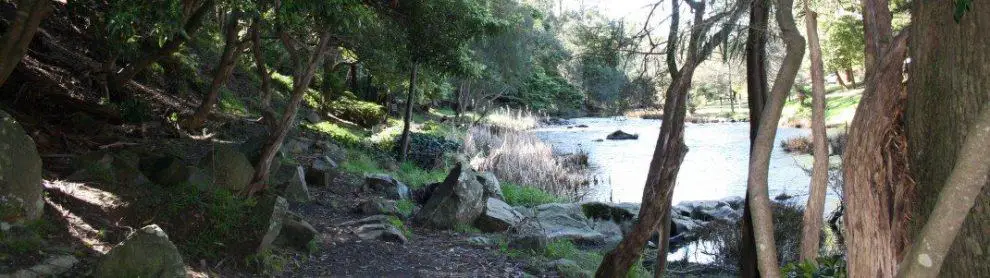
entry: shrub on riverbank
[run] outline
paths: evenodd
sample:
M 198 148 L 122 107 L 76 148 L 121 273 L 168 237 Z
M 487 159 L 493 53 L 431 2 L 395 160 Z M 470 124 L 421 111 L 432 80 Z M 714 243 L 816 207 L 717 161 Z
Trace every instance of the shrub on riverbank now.
M 568 167 L 553 152 L 551 146 L 543 142 L 533 134 L 521 131 L 492 128 L 488 126 L 474 126 L 468 132 L 462 150 L 464 154 L 471 158 L 471 164 L 476 170 L 494 172 L 501 180 L 518 184 L 529 185 L 560 196 L 575 196 L 588 185 L 587 176 L 582 171 Z
M 738 261 L 742 253 L 740 247 L 741 237 L 738 224 L 720 220 L 714 220 L 699 229 L 697 244 L 692 246 L 692 251 L 696 250 L 700 253 L 712 256 L 713 260 L 710 265 L 711 268 L 736 271 L 738 265 Z M 772 202 L 774 229 L 774 238 L 778 253 L 778 261 L 785 265 L 798 260 L 802 230 L 803 213 L 804 209 L 800 206 L 786 203 Z

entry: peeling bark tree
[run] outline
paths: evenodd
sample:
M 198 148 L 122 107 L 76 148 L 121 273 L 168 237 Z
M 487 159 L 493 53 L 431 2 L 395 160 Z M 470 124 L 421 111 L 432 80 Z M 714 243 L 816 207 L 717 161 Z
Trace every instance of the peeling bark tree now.
M 417 76 L 418 66 L 414 61 L 411 69 L 409 85 L 403 121 L 404 121 L 403 130 L 401 135 L 400 144 L 401 147 L 400 152 L 401 161 L 405 161 L 408 155 L 410 139 L 410 133 L 412 114 L 413 105 L 415 93 L 415 85 Z
M 300 103 L 312 80 L 316 70 L 323 61 L 329 47 L 332 36 L 328 30 L 320 34 L 317 46 L 310 50 L 300 45 L 285 32 L 280 32 L 280 38 L 288 51 L 295 65 L 293 76 L 293 92 L 276 130 L 270 137 L 263 149 L 253 177 L 251 189 L 255 190 L 260 189 L 261 185 L 267 182 L 271 164 L 282 144 L 296 116 Z
M 237 59 L 252 40 L 241 41 L 238 35 L 240 31 L 239 27 L 241 16 L 240 12 L 232 12 L 224 29 L 225 45 L 219 61 L 216 67 L 212 81 L 207 93 L 202 100 L 200 105 L 192 116 L 186 120 L 185 128 L 191 130 L 201 129 L 206 122 L 211 111 L 218 101 L 220 89 L 232 73 L 235 67 Z
M 811 66 L 810 73 L 812 84 L 812 122 L 813 154 L 814 158 L 809 196 L 803 217 L 802 235 L 800 260 L 814 264 L 818 255 L 823 219 L 823 215 L 828 176 L 829 157 L 824 115 L 825 105 L 824 70 L 821 47 L 817 31 L 817 14 L 809 8 L 809 0 L 804 0 L 805 22 L 807 32 Z
M 749 15 L 749 25 L 746 46 L 747 87 L 748 101 L 750 120 L 750 143 L 751 149 L 756 136 L 759 124 L 768 93 L 767 60 L 766 47 L 768 39 L 769 11 L 769 0 L 754 0 L 751 4 L 751 9 Z M 750 200 L 747 193 L 744 203 L 743 215 L 740 221 L 741 254 L 739 261 L 740 277 L 760 277 L 757 265 L 757 253 L 754 238 L 754 232 L 751 219 Z
M 49 0 L 19 0 L 15 2 L 17 8 L 15 18 L 8 28 L 6 33 L 0 38 L 0 85 L 3 85 L 8 77 L 14 70 L 27 50 L 31 41 L 36 33 L 41 22 L 52 12 L 53 8 Z
M 260 80 L 259 97 L 259 101 L 257 105 L 263 116 L 261 121 L 272 131 L 276 129 L 278 125 L 277 119 L 277 115 L 271 106 L 272 91 L 271 82 L 271 74 L 267 68 L 264 57 L 263 48 L 261 37 L 261 19 L 255 19 L 250 30 L 252 52 L 256 65 L 256 70 Z
M 792 11 L 793 7 L 793 0 L 778 0 L 775 18 L 781 29 L 781 36 L 785 45 L 786 52 L 772 88 L 769 101 L 763 113 L 752 149 L 750 157 L 747 193 L 749 198 L 756 245 L 759 270 L 763 277 L 780 277 L 780 272 L 773 232 L 773 221 L 768 189 L 769 162 L 774 143 L 778 123 L 784 103 L 797 75 L 805 50 L 805 41 L 798 31 L 795 22 Z
M 964 143 L 977 135 L 980 110 L 985 110 L 990 100 L 990 54 L 987 50 L 990 40 L 990 5 L 974 2 L 969 11 L 964 13 L 957 23 L 953 18 L 956 1 L 940 1 L 922 0 L 913 2 L 911 36 L 908 42 L 911 60 L 909 68 L 908 97 L 906 112 L 906 129 L 910 151 L 911 173 L 918 186 L 911 223 L 911 230 L 917 233 L 926 222 L 948 220 L 939 218 L 958 217 L 961 213 L 940 214 L 932 211 L 942 199 L 956 203 L 968 202 L 968 197 L 975 197 L 975 205 L 961 224 L 958 236 L 952 243 L 937 276 L 944 277 L 990 277 L 990 235 L 990 185 L 985 181 L 983 188 L 954 199 L 948 196 L 952 173 L 962 167 L 972 167 L 960 162 L 967 155 L 987 156 L 987 150 L 973 151 L 966 149 Z M 912 251 L 927 243 L 923 236 L 914 240 Z M 917 256 L 906 256 L 901 265 L 919 262 Z M 939 224 L 931 227 L 948 230 L 956 226 Z M 930 253 L 933 269 L 938 258 Z
M 843 157 L 844 201 L 846 208 L 845 220 L 847 235 L 848 272 L 851 277 L 890 277 L 894 275 L 896 266 L 907 239 L 907 221 L 910 217 L 910 207 L 914 185 L 907 172 L 907 145 L 903 130 L 903 112 L 906 95 L 902 85 L 907 32 L 903 32 L 891 41 L 887 39 L 891 33 L 887 4 L 886 0 L 865 0 L 864 11 L 877 13 L 864 18 L 866 45 L 866 86 L 849 131 L 848 145 Z
M 671 198 L 681 162 L 688 151 L 683 139 L 684 121 L 686 114 L 686 102 L 691 85 L 694 72 L 699 64 L 710 56 L 715 47 L 727 38 L 735 23 L 748 7 L 749 1 L 736 1 L 727 11 L 719 12 L 709 18 L 704 18 L 707 2 L 686 1 L 694 13 L 694 18 L 687 45 L 685 62 L 680 68 L 676 64 L 676 59 L 680 1 L 674 0 L 672 6 L 671 26 L 667 44 L 667 66 L 673 80 L 668 88 L 664 104 L 664 110 L 660 133 L 649 170 L 637 223 L 629 233 L 625 235 L 617 247 L 606 255 L 596 273 L 596 277 L 624 277 L 640 255 L 647 241 L 654 231 L 661 230 L 657 259 L 657 275 L 662 275 L 665 266 L 669 233 L 665 232 L 669 229 Z M 705 38 L 716 24 L 721 24 L 711 37 Z

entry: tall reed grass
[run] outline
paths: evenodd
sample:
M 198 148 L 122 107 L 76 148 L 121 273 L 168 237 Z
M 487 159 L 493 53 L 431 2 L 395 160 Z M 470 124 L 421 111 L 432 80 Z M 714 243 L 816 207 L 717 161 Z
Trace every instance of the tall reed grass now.
M 485 117 L 485 123 L 501 128 L 519 131 L 531 129 L 536 127 L 539 125 L 541 116 L 531 111 L 525 110 L 514 110 L 507 107 L 503 107 L 501 108 L 497 108 Z

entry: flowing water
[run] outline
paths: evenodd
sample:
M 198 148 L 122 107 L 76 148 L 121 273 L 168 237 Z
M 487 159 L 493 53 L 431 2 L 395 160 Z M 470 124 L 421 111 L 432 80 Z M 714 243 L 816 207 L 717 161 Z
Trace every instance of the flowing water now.
M 552 126 L 536 129 L 535 134 L 550 145 L 559 153 L 574 153 L 582 150 L 588 154 L 595 181 L 582 201 L 625 202 L 640 203 L 649 166 L 659 134 L 660 120 L 616 118 L 576 118 L 570 126 Z M 685 127 L 685 142 L 689 149 L 679 172 L 673 198 L 674 205 L 681 201 L 716 200 L 731 196 L 745 196 L 749 154 L 749 123 L 727 123 L 693 124 L 687 123 Z M 770 163 L 769 190 L 771 198 L 781 194 L 795 196 L 794 201 L 805 204 L 810 178 L 793 156 L 783 152 L 779 145 L 780 140 L 810 134 L 810 129 L 778 128 Z M 639 140 L 597 141 L 617 130 L 639 135 Z M 829 191 L 826 212 L 831 212 L 838 197 Z M 579 125 L 587 125 L 582 129 Z

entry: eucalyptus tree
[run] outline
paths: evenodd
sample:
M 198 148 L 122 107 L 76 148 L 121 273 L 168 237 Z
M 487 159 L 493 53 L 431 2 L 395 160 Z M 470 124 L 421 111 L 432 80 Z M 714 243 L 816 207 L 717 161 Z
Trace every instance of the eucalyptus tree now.
M 16 0 L 15 3 L 17 10 L 14 18 L 7 28 L 7 32 L 0 36 L 0 85 L 3 85 L 8 77 L 14 70 L 27 50 L 30 43 L 44 18 L 45 18 L 53 11 L 52 0 Z
M 373 11 L 358 0 L 307 1 L 303 0 L 283 0 L 274 7 L 275 16 L 274 21 L 276 35 L 289 55 L 293 69 L 292 78 L 293 82 L 292 93 L 285 110 L 262 150 L 248 195 L 263 187 L 268 178 L 271 164 L 294 122 L 301 101 L 308 90 L 315 73 L 328 54 L 336 58 L 341 38 L 360 31 L 361 22 L 372 15 Z
M 673 0 L 671 4 L 670 26 L 665 49 L 667 69 L 673 80 L 667 89 L 660 132 L 648 174 L 639 215 L 639 221 L 614 249 L 607 254 L 596 272 L 596 277 L 624 277 L 641 253 L 646 242 L 654 231 L 659 231 L 660 242 L 657 254 L 657 275 L 662 275 L 665 267 L 669 236 L 670 211 L 673 191 L 680 165 L 688 150 L 683 137 L 687 96 L 690 90 L 694 73 L 698 66 L 709 57 L 716 47 L 724 41 L 730 33 L 737 30 L 736 23 L 748 7 L 750 1 L 729 1 L 723 2 L 685 1 L 693 13 L 692 25 L 687 33 L 685 45 L 678 43 L 680 36 L 680 0 Z M 705 12 L 710 4 L 722 8 L 712 13 Z M 684 53 L 683 63 L 678 66 L 678 53 Z M 657 9 L 660 4 L 655 4 L 652 9 Z

